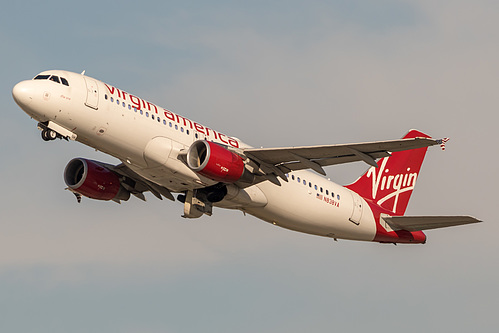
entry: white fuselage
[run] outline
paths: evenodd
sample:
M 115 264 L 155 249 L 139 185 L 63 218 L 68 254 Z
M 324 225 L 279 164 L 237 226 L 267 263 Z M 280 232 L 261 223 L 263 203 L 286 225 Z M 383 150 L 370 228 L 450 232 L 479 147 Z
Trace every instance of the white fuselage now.
M 65 71 L 46 71 L 67 79 L 69 86 L 47 80 L 36 80 L 24 81 L 16 86 L 19 96 L 16 100 L 26 113 L 39 122 L 52 122 L 75 134 L 78 141 L 117 158 L 142 177 L 176 192 L 180 192 L 213 185 L 215 182 L 191 170 L 178 156 L 181 151 L 186 151 L 195 140 L 204 139 L 235 148 L 249 148 L 243 142 L 183 117 L 121 90 L 86 76 Z M 375 219 L 368 203 L 354 192 L 310 171 L 295 171 L 286 175 L 289 182 L 281 181 L 281 186 L 265 181 L 241 190 L 252 202 L 242 201 L 228 195 L 218 206 L 226 208 L 239 209 L 266 221 L 282 227 L 298 231 L 328 237 L 372 241 L 376 233 Z

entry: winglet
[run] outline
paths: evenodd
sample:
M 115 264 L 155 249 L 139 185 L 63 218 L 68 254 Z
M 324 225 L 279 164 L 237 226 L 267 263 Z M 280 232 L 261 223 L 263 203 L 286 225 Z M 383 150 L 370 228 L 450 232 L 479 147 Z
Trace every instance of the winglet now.
M 442 138 L 444 139 L 440 139 L 436 140 L 437 144 L 440 144 L 441 149 L 444 151 L 445 151 L 446 142 L 450 140 L 450 138 Z

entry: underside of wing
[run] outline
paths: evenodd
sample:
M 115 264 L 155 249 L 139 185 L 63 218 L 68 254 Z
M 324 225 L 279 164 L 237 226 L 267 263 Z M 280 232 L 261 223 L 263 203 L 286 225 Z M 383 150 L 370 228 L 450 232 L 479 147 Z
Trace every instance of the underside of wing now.
M 164 187 L 147 180 L 139 175 L 122 163 L 118 165 L 112 165 L 101 162 L 97 163 L 122 176 L 120 180 L 123 187 L 132 194 L 140 199 L 145 201 L 145 197 L 142 193 L 149 191 L 156 197 L 162 201 L 162 196 L 170 200 L 175 201 L 175 200 L 170 190 Z
M 481 222 L 481 221 L 471 216 L 390 216 L 381 218 L 394 230 L 398 230 L 417 231 L 433 229 L 456 226 L 475 223 Z

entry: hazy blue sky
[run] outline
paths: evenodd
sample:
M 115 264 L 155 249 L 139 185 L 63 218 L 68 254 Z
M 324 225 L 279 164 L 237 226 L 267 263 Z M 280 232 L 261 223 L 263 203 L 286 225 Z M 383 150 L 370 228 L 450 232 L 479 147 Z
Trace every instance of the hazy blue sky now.
M 3 188 L 0 203 L 0 332 L 121 332 L 126 333 L 243 332 L 387 332 L 488 332 L 496 330 L 496 312 L 499 307 L 498 226 L 496 215 L 497 164 L 497 110 L 499 98 L 499 3 L 495 1 L 361 1 L 193 1 L 87 1 L 76 4 L 66 1 L 9 1 L 0 12 L 1 71 L 0 96 L 4 104 L 0 140 L 0 179 Z M 15 105 L 10 94 L 14 84 L 47 69 L 63 69 L 86 73 L 258 147 L 344 143 L 398 138 L 414 127 L 437 137 L 451 137 L 447 151 L 430 148 L 407 214 L 471 214 L 485 220 L 483 224 L 428 232 L 428 245 L 399 246 L 343 241 L 337 242 L 278 228 L 237 212 L 216 210 L 213 217 L 193 221 L 181 219 L 182 204 L 148 198 L 148 203 L 133 199 L 123 204 L 85 200 L 78 205 L 73 195 L 64 189 L 62 173 L 69 159 L 79 156 L 111 162 L 118 162 L 76 142 L 42 142 L 35 123 Z M 367 166 L 360 164 L 327 168 L 328 176 L 342 184 L 353 181 Z

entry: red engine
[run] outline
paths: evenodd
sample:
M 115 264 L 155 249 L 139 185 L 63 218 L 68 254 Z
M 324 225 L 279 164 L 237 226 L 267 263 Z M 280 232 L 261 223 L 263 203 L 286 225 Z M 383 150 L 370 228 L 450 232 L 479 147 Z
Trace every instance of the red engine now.
M 187 165 L 194 171 L 213 180 L 221 182 L 230 183 L 236 182 L 242 178 L 245 170 L 244 163 L 241 157 L 215 143 L 202 140 L 198 140 L 193 143 L 189 149 L 187 155 Z
M 115 173 L 93 161 L 80 158 L 75 158 L 68 163 L 64 172 L 64 178 L 65 182 L 69 188 L 82 195 L 93 199 L 102 200 L 128 200 L 131 194 L 121 186 L 119 178 Z

